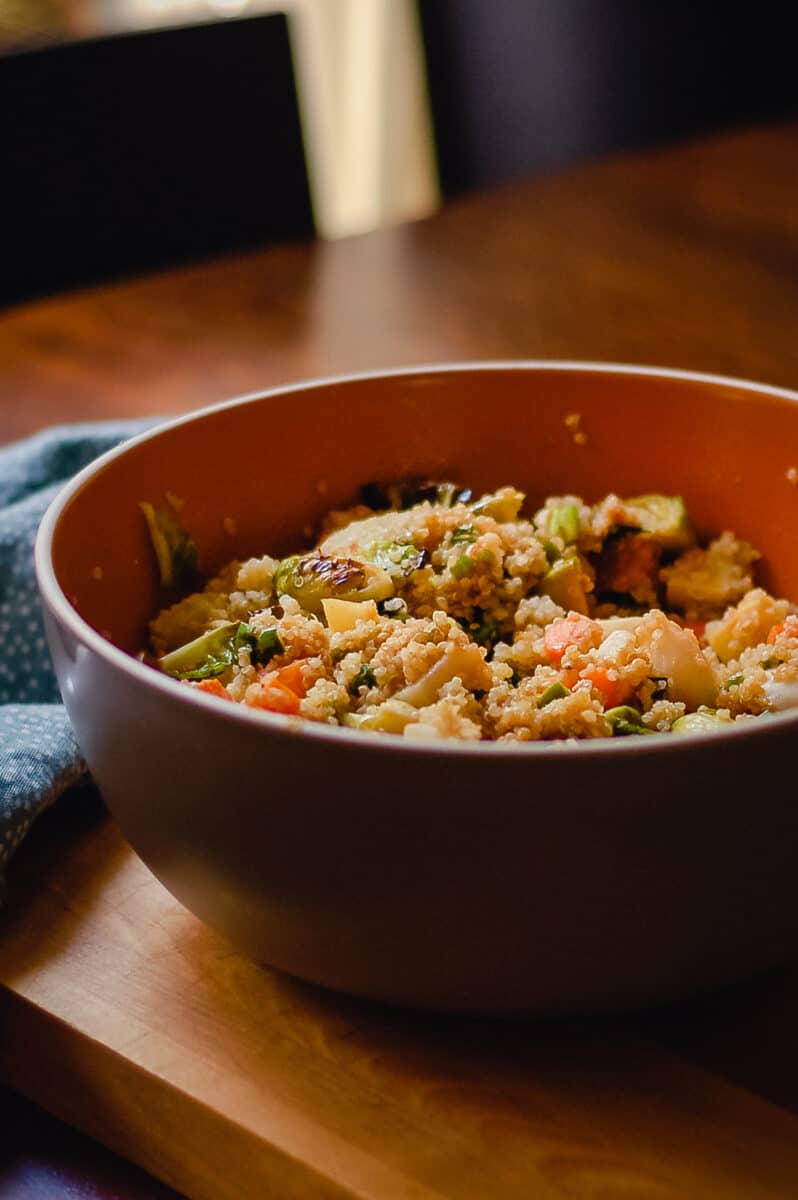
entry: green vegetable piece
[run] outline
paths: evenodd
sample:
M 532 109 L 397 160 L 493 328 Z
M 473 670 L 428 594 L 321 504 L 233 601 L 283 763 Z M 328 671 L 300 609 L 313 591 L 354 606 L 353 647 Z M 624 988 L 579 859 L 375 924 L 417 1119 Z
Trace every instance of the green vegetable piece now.
M 687 514 L 682 497 L 670 497 L 660 494 L 644 494 L 624 501 L 626 505 L 636 510 L 640 530 L 655 536 L 663 548 L 673 550 L 685 550 L 695 543 L 695 535 Z
M 249 624 L 245 622 L 239 622 L 233 641 L 234 649 L 237 651 L 245 646 L 251 648 L 255 645 L 256 637 L 255 632 Z
M 466 525 L 455 528 L 450 535 L 450 540 L 451 544 L 471 544 L 475 542 L 478 536 L 472 525 Z
M 349 684 L 349 690 L 352 695 L 356 697 L 362 687 L 370 688 L 375 686 L 377 681 L 374 671 L 368 663 L 364 663 L 360 668 Z
M 377 707 L 373 707 L 357 713 L 345 713 L 341 718 L 341 724 L 350 728 L 394 734 L 401 734 L 407 725 L 415 719 L 415 714 L 398 711 L 390 706 L 390 702 Z
M 737 673 L 726 679 L 722 685 L 722 690 L 729 690 L 734 687 L 738 687 L 744 680 L 744 673 Z
M 612 724 L 618 721 L 623 721 L 640 724 L 642 720 L 642 715 L 638 709 L 628 705 L 617 706 L 605 711 L 605 718 Z
M 470 506 L 473 514 L 490 516 L 499 523 L 506 523 L 516 520 L 518 516 L 525 499 L 525 494 L 510 487 L 500 488 L 496 493 L 486 495 Z
M 586 615 L 588 610 L 584 580 L 584 571 L 578 556 L 570 554 L 557 559 L 539 583 L 538 590 L 541 594 L 550 596 L 554 602 L 567 611 L 572 610 Z
M 571 694 L 570 690 L 559 681 L 555 681 L 541 695 L 537 703 L 537 708 L 542 709 L 555 700 L 564 698 Z
M 198 575 L 198 554 L 196 546 L 190 536 L 181 526 L 173 509 L 169 506 L 155 508 L 150 502 L 142 501 L 139 506 L 145 518 L 158 565 L 161 584 L 165 587 L 188 588 L 196 582 Z
M 207 631 L 203 635 L 162 657 L 158 663 L 159 668 L 169 675 L 186 680 L 200 680 L 216 677 L 238 662 L 238 652 L 243 648 L 249 648 L 254 662 L 263 665 L 284 649 L 275 628 L 270 628 L 258 634 L 245 622 L 230 622 Z
M 252 655 L 254 661 L 259 665 L 266 665 L 273 657 L 284 652 L 284 647 L 278 634 L 276 627 L 269 627 L 257 635 Z
M 398 576 L 407 577 L 424 565 L 427 556 L 424 548 L 417 548 L 413 543 L 394 542 L 369 547 L 365 553 L 367 558 L 391 576 Z
M 358 560 L 327 555 L 316 551 L 302 556 L 295 555 L 281 561 L 273 575 L 276 594 L 293 596 L 307 611 L 318 614 L 322 611 L 322 599 L 334 598 L 352 601 L 382 600 L 394 594 L 394 586 L 389 574 L 381 567 L 375 564 Z
M 158 662 L 158 668 L 167 674 L 180 679 L 199 680 L 216 677 L 236 662 L 238 650 L 236 639 L 242 623 L 230 622 L 205 632 L 199 637 L 163 656 Z
M 301 555 L 292 555 L 280 561 L 274 573 L 273 580 L 273 586 L 277 595 L 288 594 L 293 594 L 291 590 L 294 586 L 294 575 L 303 559 Z M 296 586 L 302 587 L 302 576 L 298 573 Z
M 686 714 L 680 717 L 673 723 L 671 732 L 678 735 L 692 733 L 699 733 L 714 732 L 731 724 L 730 720 L 718 716 L 714 711 L 707 709 Z
M 654 732 L 645 727 L 642 723 L 641 713 L 631 706 L 625 705 L 611 708 L 603 714 L 613 728 L 613 736 L 642 735 Z
M 458 503 L 467 503 L 471 498 L 471 490 L 467 488 L 462 488 L 456 483 L 446 481 L 427 486 L 434 487 L 434 497 L 422 495 L 422 499 L 428 499 L 444 507 L 451 507 Z
M 578 507 L 574 505 L 563 505 L 555 508 L 551 511 L 548 530 L 550 538 L 559 537 L 564 543 L 569 544 L 577 541 L 581 527 Z
M 461 580 L 473 574 L 474 562 L 467 554 L 460 555 L 451 568 L 452 572 L 456 579 Z

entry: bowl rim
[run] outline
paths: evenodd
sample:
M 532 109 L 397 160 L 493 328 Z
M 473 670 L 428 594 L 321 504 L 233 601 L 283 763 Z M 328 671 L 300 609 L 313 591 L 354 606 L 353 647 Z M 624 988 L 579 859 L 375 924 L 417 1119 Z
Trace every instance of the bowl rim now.
M 556 359 L 500 359 L 413 364 L 318 377 L 236 396 L 162 421 L 155 417 L 153 425 L 95 458 L 62 487 L 49 504 L 40 523 L 34 545 L 34 567 L 42 602 L 73 637 L 115 669 L 169 699 L 214 712 L 220 721 L 241 723 L 272 734 L 315 739 L 351 747 L 364 746 L 377 753 L 417 757 L 486 756 L 505 758 L 552 759 L 572 755 L 597 760 L 620 755 L 657 755 L 730 743 L 730 739 L 747 741 L 792 726 L 798 734 L 798 710 L 769 714 L 766 721 L 739 721 L 726 730 L 681 735 L 676 738 L 617 738 L 573 739 L 521 742 L 469 741 L 453 738 L 416 741 L 397 737 L 377 737 L 371 732 L 324 724 L 303 718 L 250 709 L 243 705 L 219 704 L 217 698 L 192 688 L 181 688 L 179 682 L 151 668 L 101 635 L 77 612 L 58 583 L 52 559 L 53 540 L 60 517 L 71 500 L 93 476 L 133 448 L 171 430 L 224 410 L 303 391 L 366 380 L 479 371 L 567 372 L 644 376 L 718 385 L 784 399 L 798 405 L 798 391 L 774 385 L 718 374 L 685 369 L 604 361 Z

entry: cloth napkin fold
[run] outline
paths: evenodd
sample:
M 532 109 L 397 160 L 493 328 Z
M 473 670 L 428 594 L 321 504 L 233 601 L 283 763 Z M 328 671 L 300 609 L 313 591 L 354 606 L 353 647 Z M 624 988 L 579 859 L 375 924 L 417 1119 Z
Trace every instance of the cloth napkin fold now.
M 98 455 L 147 428 L 153 422 L 140 420 L 90 423 L 58 427 L 0 448 L 0 899 L 4 885 L 1 871 L 39 813 L 87 772 L 60 697 L 45 638 L 41 607 L 34 575 L 33 546 L 42 515 L 62 485 Z

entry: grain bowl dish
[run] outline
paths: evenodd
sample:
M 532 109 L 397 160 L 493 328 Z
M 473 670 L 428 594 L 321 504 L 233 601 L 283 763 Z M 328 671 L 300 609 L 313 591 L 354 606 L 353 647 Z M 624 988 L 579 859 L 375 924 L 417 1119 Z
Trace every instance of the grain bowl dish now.
M 796 747 L 798 708 L 780 709 L 794 693 L 796 613 L 782 598 L 798 599 L 798 393 L 747 382 L 647 368 L 586 364 L 448 364 L 318 381 L 227 402 L 152 429 L 87 467 L 53 502 L 37 537 L 37 570 L 54 664 L 77 740 L 112 816 L 148 867 L 183 904 L 252 958 L 316 984 L 396 1004 L 472 1013 L 560 1015 L 660 1004 L 794 958 L 798 950 Z M 365 481 L 448 480 L 470 486 L 420 495 L 400 486 L 359 492 Z M 709 731 L 681 737 L 679 723 L 698 721 Z
M 708 732 L 798 706 L 798 606 L 755 585 L 756 548 L 727 530 L 701 546 L 681 498 L 650 493 L 624 499 L 611 493 L 592 505 L 575 495 L 556 495 L 525 517 L 523 492 L 510 485 L 479 497 L 451 482 L 409 481 L 388 486 L 366 485 L 357 506 L 328 513 L 312 548 L 280 559 L 265 555 L 227 564 L 203 588 L 161 611 L 150 625 L 150 663 L 192 687 L 253 709 L 301 716 L 311 721 L 415 739 L 522 742 Z M 142 504 L 163 576 L 170 583 L 197 559 L 173 509 Z

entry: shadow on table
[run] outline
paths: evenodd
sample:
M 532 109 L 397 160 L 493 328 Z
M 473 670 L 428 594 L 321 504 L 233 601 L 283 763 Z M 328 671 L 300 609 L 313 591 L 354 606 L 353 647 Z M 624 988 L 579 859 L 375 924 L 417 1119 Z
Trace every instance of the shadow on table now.
M 109 1151 L 93 1140 L 72 1130 L 17 1094 L 0 1087 L 0 1120 L 4 1141 L 0 1154 L 0 1200 L 57 1200 L 68 1196 L 72 1200 L 178 1200 L 178 1193 L 157 1181 L 137 1167 Z

